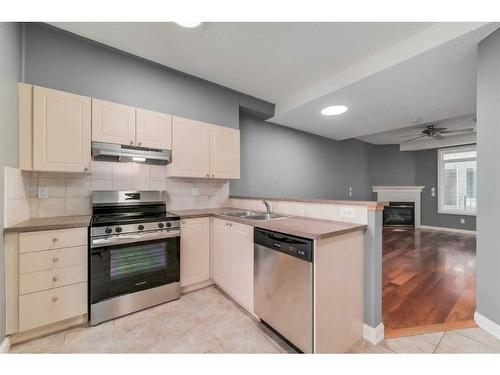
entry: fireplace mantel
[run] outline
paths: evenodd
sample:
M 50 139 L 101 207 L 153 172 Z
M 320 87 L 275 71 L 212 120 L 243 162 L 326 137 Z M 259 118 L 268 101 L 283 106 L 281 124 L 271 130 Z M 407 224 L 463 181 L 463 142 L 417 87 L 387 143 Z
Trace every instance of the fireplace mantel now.
M 421 226 L 421 193 L 425 186 L 372 186 L 372 191 L 377 193 L 377 201 L 382 202 L 388 202 L 392 201 L 399 202 L 415 202 L 415 227 L 418 228 Z

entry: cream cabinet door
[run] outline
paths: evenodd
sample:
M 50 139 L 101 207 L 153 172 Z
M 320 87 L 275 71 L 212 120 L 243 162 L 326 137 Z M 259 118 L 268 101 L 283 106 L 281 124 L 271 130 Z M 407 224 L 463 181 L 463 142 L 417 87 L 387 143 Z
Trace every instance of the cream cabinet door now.
M 210 174 L 212 178 L 231 179 L 240 179 L 240 130 L 215 125 L 211 125 L 210 130 Z
M 182 287 L 188 286 L 203 281 L 209 280 L 210 276 L 210 218 L 203 218 L 185 219 L 181 220 L 181 284 Z
M 254 251 L 253 240 L 253 227 L 246 225 L 235 223 L 230 223 L 228 232 L 229 232 L 228 238 L 229 250 L 227 255 L 229 258 L 229 286 L 228 293 L 248 311 L 253 313 L 254 309 L 254 286 L 253 284 L 254 276 L 253 272 L 254 268 L 254 259 L 253 255 Z
M 136 113 L 136 140 L 137 146 L 160 149 L 166 149 L 170 150 L 172 147 L 171 137 L 172 139 L 172 116 L 170 115 L 151 111 L 137 108 Z
M 92 141 L 111 143 L 125 145 L 136 145 L 136 118 L 135 108 L 128 106 L 96 99 L 92 99 Z
M 89 170 L 90 166 L 91 99 L 86 97 L 73 94 L 34 86 L 33 92 L 33 169 L 41 171 L 74 172 L 84 172 Z
M 210 125 L 202 122 L 173 116 L 172 122 L 172 163 L 167 166 L 167 177 L 184 177 L 205 178 L 210 176 L 209 171 L 210 164 L 209 159 L 209 145 Z
M 227 232 L 228 225 L 226 221 L 214 218 L 211 218 L 211 267 L 212 277 L 218 286 L 225 290 L 228 285 L 228 268 L 227 249 L 228 245 Z

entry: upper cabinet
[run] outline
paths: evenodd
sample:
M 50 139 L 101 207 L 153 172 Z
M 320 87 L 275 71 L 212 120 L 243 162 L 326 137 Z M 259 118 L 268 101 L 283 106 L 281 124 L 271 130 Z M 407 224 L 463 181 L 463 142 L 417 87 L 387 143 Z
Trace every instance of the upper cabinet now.
M 231 179 L 240 179 L 240 131 L 222 126 L 210 125 L 210 173 L 212 178 Z
M 171 149 L 172 145 L 171 125 L 172 121 L 172 116 L 167 114 L 160 113 L 101 100 L 96 99 L 92 99 L 92 141 L 159 149 Z
M 126 145 L 135 145 L 136 141 L 136 108 L 128 106 L 96 99 L 92 99 L 92 140 L 100 142 L 111 143 Z
M 184 177 L 205 178 L 210 177 L 210 162 L 209 157 L 210 135 L 210 125 L 202 122 L 173 116 L 172 125 L 172 163 L 167 166 L 167 176 L 172 177 Z
M 91 115 L 91 99 L 87 97 L 25 84 L 19 84 L 20 152 L 20 168 L 26 170 L 65 172 L 85 172 L 90 170 Z
M 137 108 L 136 111 L 136 145 L 140 147 L 144 147 L 160 149 L 166 149 L 170 150 L 172 147 L 172 116 L 170 115 L 151 111 Z
M 223 127 L 202 122 L 173 116 L 172 125 L 172 162 L 167 168 L 167 176 L 174 177 L 212 178 L 231 179 L 236 179 L 240 178 L 240 139 L 239 130 Z

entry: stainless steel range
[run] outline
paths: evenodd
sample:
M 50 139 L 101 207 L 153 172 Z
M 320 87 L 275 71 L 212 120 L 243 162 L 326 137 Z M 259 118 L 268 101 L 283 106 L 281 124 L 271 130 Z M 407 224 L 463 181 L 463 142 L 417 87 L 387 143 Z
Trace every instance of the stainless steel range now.
M 178 216 L 167 213 L 162 191 L 95 191 L 92 195 L 92 218 L 90 234 L 90 321 L 92 325 L 168 301 L 180 298 L 180 220 Z

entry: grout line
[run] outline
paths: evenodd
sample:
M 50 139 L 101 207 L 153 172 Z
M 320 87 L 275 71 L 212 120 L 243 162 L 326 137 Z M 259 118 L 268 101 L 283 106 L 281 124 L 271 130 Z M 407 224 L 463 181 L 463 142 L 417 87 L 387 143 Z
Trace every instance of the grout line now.
M 476 342 L 481 344 L 484 345 L 494 348 L 496 348 L 496 347 L 488 343 L 487 343 L 480 341 L 479 340 L 465 335 L 461 333 L 452 331 L 448 331 L 448 332 L 452 332 L 457 334 L 461 336 Z M 480 329 L 482 328 L 477 327 Z M 500 340 L 499 343 L 500 345 Z
M 445 331 L 442 336 L 435 348 L 432 354 L 436 354 L 436 351 L 444 338 L 447 332 Z

